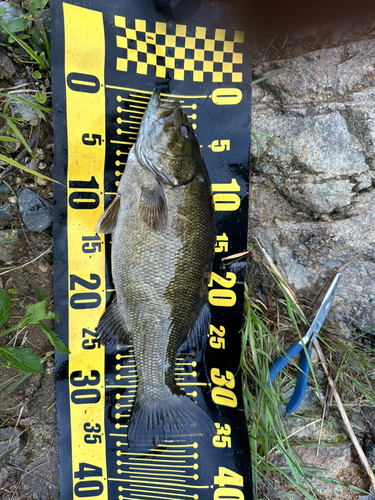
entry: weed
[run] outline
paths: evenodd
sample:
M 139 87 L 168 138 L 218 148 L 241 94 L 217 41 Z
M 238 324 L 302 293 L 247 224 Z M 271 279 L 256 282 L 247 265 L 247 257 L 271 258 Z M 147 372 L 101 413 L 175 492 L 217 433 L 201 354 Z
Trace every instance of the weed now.
M 256 130 L 251 129 L 251 134 L 254 138 L 256 143 L 257 151 L 256 161 L 256 165 L 258 164 L 260 157 L 260 142 L 258 136 L 262 136 L 276 141 L 288 148 L 287 144 L 278 139 L 277 138 L 264 133 L 255 131 Z M 285 67 L 284 67 L 260 78 L 252 81 L 252 85 L 255 85 L 261 82 L 271 78 L 287 70 L 289 68 Z
M 22 129 L 24 120 L 12 116 L 9 110 L 9 104 L 13 101 L 18 101 L 31 107 L 39 115 L 39 120 L 31 120 L 30 125 L 40 127 L 40 121 L 44 120 L 52 130 L 48 116 L 52 114 L 52 109 L 44 105 L 50 95 L 49 89 L 50 85 L 50 49 L 45 30 L 41 22 L 41 18 L 49 0 L 28 0 L 25 5 L 26 13 L 4 25 L 1 20 L 6 9 L 0 9 L 0 29 L 1 45 L 11 48 L 14 59 L 25 68 L 29 76 L 31 85 L 34 89 L 34 98 L 27 99 L 16 95 L 11 90 L 7 93 L 0 92 L 2 107 L 0 117 L 9 127 L 6 136 L 0 136 L 0 141 L 4 146 L 6 154 L 0 154 L 0 160 L 29 174 L 39 177 L 55 182 L 50 178 L 36 171 L 29 169 L 11 157 L 7 143 L 18 142 L 22 144 L 31 157 L 35 158 L 32 150 L 25 138 Z
M 286 67 L 282 68 L 281 68 L 269 74 L 252 81 L 252 85 L 254 85 L 271 78 L 281 73 L 285 72 L 288 68 Z
M 18 324 L 0 332 L 0 338 L 14 331 L 33 325 L 37 325 L 41 329 L 55 349 L 62 353 L 68 354 L 69 352 L 62 340 L 50 329 L 45 325 L 44 321 L 50 319 L 58 320 L 58 316 L 49 310 L 49 302 L 44 298 L 38 302 L 27 305 L 24 316 Z M 0 363 L 0 366 L 23 370 L 30 373 L 43 373 L 44 371 L 42 364 L 31 350 L 27 348 L 6 345 L 0 347 L 0 355 L 8 363 Z M 8 321 L 12 313 L 13 305 L 11 295 L 4 289 L 0 287 L 0 328 Z
M 285 393 L 294 386 L 295 371 L 298 367 L 294 361 L 267 386 L 269 367 L 271 361 L 285 352 L 284 341 L 288 344 L 302 337 L 306 323 L 304 312 L 298 305 L 296 297 L 279 273 L 268 264 L 264 263 L 258 254 L 252 251 L 252 256 L 263 269 L 268 270 L 280 291 L 277 301 L 278 321 L 271 313 L 269 304 L 265 304 L 257 297 L 251 295 L 247 286 L 245 288 L 245 323 L 242 348 L 242 367 L 246 383 L 244 389 L 244 401 L 250 423 L 250 442 L 252 458 L 254 492 L 255 498 L 278 498 L 275 484 L 283 484 L 285 490 L 293 490 L 302 494 L 306 500 L 317 500 L 319 497 L 313 485 L 317 480 L 348 487 L 357 491 L 365 492 L 353 484 L 349 484 L 325 477 L 324 471 L 304 464 L 297 456 L 293 443 L 285 428 L 281 408 L 286 402 Z M 359 336 L 345 334 L 327 327 L 322 330 L 319 339 L 329 363 L 331 377 L 335 380 L 337 390 L 347 406 L 356 407 L 359 400 L 362 407 L 368 404 L 375 405 L 374 379 L 375 375 L 374 363 L 375 351 L 364 346 Z M 311 365 L 310 376 L 310 385 L 319 396 L 324 390 L 324 382 L 316 378 L 316 370 L 319 365 Z M 322 404 L 322 415 L 308 419 L 301 425 L 301 429 L 311 425 L 321 426 L 324 422 Z M 322 447 L 325 443 L 309 442 L 308 446 Z M 336 408 L 333 400 L 331 407 L 334 414 Z

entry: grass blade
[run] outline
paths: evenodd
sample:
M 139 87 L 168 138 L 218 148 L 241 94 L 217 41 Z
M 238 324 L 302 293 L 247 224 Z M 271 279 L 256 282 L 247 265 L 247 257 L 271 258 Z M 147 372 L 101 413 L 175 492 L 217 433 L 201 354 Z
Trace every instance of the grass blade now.
M 48 113 L 52 113 L 52 109 L 50 108 L 45 107 L 41 105 L 36 102 L 31 102 L 24 98 L 20 97 L 16 95 L 4 93 L 0 92 L 0 96 L 5 97 L 12 100 L 16 100 L 22 103 L 26 104 L 30 106 L 36 111 L 43 111 Z
M 30 57 L 36 61 L 43 69 L 48 70 L 48 69 L 42 57 L 38 55 L 35 51 L 24 42 L 18 38 L 15 34 L 11 33 L 4 24 L 0 22 L 0 25 L 9 36 L 28 53 Z
M 52 182 L 62 185 L 59 181 L 55 180 L 44 175 L 40 173 L 30 169 L 22 165 L 18 162 L 17 161 L 2 154 L 0 154 L 0 160 L 1 160 L 22 170 L 35 176 L 40 177 Z
M 35 159 L 33 152 L 27 142 L 18 129 L 13 120 L 6 115 L 2 113 L 0 113 L 0 115 L 8 124 L 17 136 L 21 142 L 33 158 Z
M 252 85 L 258 84 L 259 83 L 263 81 L 271 78 L 287 70 L 288 68 L 289 67 L 284 67 L 273 72 L 260 78 L 256 80 L 252 81 Z

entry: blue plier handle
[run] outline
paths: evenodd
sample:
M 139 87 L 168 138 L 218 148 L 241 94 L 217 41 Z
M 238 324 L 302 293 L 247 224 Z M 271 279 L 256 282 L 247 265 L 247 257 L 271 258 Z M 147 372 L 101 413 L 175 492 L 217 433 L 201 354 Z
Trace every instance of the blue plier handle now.
M 332 305 L 334 294 L 340 276 L 339 272 L 332 282 L 323 300 L 316 316 L 307 333 L 300 341 L 296 342 L 287 349 L 284 354 L 277 358 L 269 367 L 269 378 L 267 382 L 267 387 L 274 377 L 283 370 L 295 356 L 301 352 L 299 367 L 295 389 L 286 409 L 287 414 L 293 413 L 298 407 L 303 399 L 307 384 L 310 367 L 311 351 L 310 347 L 318 334 Z

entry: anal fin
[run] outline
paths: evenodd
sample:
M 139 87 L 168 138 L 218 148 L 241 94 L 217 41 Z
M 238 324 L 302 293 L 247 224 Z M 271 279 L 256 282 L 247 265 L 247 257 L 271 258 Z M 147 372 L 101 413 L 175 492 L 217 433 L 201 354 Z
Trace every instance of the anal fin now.
M 182 353 L 188 353 L 198 349 L 199 350 L 204 350 L 210 330 L 211 317 L 211 313 L 208 304 L 204 304 L 195 321 L 192 327 L 187 336 L 183 336 L 183 337 L 179 339 L 178 350 L 179 356 Z
M 99 322 L 96 332 L 102 344 L 107 344 L 114 345 L 120 342 L 126 344 L 130 343 L 130 334 L 122 317 L 118 308 L 117 296 L 115 293 L 113 300 L 107 307 Z

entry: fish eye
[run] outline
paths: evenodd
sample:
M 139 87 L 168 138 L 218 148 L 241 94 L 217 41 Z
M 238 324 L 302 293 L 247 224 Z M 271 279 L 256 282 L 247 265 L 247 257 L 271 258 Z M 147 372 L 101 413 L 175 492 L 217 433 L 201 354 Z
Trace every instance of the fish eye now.
M 185 125 L 181 125 L 180 128 L 180 130 L 183 136 L 187 138 L 188 136 L 188 130 L 186 126 Z

